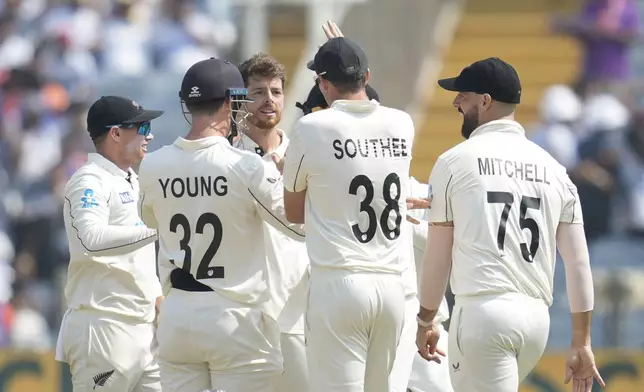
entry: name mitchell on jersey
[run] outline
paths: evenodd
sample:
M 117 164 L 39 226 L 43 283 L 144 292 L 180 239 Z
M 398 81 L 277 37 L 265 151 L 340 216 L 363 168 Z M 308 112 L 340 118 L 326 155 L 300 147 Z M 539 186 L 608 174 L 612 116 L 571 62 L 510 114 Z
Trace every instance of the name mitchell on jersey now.
M 478 158 L 478 163 L 479 175 L 487 175 L 498 176 L 505 175 L 510 178 L 514 177 L 520 180 L 531 182 L 542 183 L 549 185 L 547 169 L 545 166 L 532 163 L 523 162 L 500 159 L 501 158 Z

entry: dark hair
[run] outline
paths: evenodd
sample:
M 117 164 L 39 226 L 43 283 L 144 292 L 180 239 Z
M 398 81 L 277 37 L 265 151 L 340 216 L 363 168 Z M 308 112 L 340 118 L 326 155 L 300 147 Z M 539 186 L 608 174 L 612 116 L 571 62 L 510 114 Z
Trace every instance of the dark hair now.
M 198 115 L 211 116 L 218 112 L 224 104 L 225 99 L 219 99 L 215 100 L 200 102 L 186 102 L 185 104 L 187 109 L 191 115 Z
M 364 89 L 366 84 L 366 72 L 354 76 L 340 79 L 328 80 L 336 89 L 338 93 L 343 94 L 356 93 L 362 89 Z M 319 77 L 324 78 L 324 74 Z
M 282 81 L 282 86 L 284 86 L 286 82 L 286 75 L 284 66 L 273 57 L 265 53 L 257 53 L 249 59 L 245 61 L 238 67 L 243 79 L 245 85 L 248 86 L 248 82 L 251 77 L 278 78 Z

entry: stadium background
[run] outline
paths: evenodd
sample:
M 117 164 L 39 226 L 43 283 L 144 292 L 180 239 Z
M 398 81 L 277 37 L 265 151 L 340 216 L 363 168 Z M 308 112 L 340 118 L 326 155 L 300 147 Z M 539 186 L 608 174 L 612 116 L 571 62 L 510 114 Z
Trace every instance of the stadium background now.
M 361 43 L 369 54 L 374 85 L 384 104 L 409 111 L 418 125 L 412 175 L 426 182 L 434 160 L 441 152 L 460 141 L 460 116 L 451 106 L 452 94 L 434 89 L 437 77 L 456 75 L 464 66 L 483 57 L 498 56 L 516 66 L 524 87 L 518 118 L 533 139 L 543 142 L 563 159 L 580 187 L 597 287 L 597 308 L 592 334 L 608 392 L 644 390 L 644 245 L 644 137 L 642 89 L 644 72 L 644 48 L 636 43 L 629 46 L 626 58 L 611 54 L 612 61 L 629 61 L 630 73 L 607 73 L 599 80 L 583 80 L 592 65 L 583 65 L 584 42 L 555 31 L 554 15 L 578 15 L 586 0 L 78 0 L 0 0 L 0 392 L 71 392 L 67 367 L 53 361 L 53 350 L 64 305 L 63 288 L 68 257 L 62 220 L 62 190 L 67 179 L 83 162 L 92 147 L 83 125 L 88 104 L 101 95 L 116 94 L 133 97 L 146 107 L 165 109 L 167 114 L 153 124 L 155 149 L 187 130 L 176 98 L 181 76 L 192 62 L 214 55 L 238 61 L 264 49 L 285 63 L 289 77 L 283 125 L 287 131 L 300 114 L 293 103 L 304 100 L 314 78 L 304 65 L 324 39 L 320 26 L 327 19 L 336 20 L 346 34 Z M 557 272 L 549 345 L 542 362 L 522 388 L 521 392 L 563 392 L 563 357 L 569 341 L 569 315 L 562 266 Z M 613 17 L 644 21 L 644 0 L 609 1 Z M 581 103 L 566 95 L 551 93 L 554 85 L 574 85 Z M 588 17 L 585 24 L 603 23 L 606 19 Z M 637 6 L 635 15 L 624 15 L 630 4 Z M 592 92 L 613 92 L 592 98 Z

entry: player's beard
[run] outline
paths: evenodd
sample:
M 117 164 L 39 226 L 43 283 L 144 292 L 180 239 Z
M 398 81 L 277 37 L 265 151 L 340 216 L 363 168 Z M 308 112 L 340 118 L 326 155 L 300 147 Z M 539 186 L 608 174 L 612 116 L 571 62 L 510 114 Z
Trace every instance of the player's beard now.
M 260 120 L 261 113 L 258 111 L 249 117 L 249 122 L 255 127 L 259 129 L 268 130 L 272 129 L 278 125 L 281 120 L 281 111 L 275 107 L 274 110 L 275 116 L 268 120 Z
M 463 114 L 463 122 L 461 130 L 461 134 L 465 139 L 469 139 L 470 136 L 473 132 L 479 125 L 479 112 L 478 107 L 475 107 L 468 112 Z

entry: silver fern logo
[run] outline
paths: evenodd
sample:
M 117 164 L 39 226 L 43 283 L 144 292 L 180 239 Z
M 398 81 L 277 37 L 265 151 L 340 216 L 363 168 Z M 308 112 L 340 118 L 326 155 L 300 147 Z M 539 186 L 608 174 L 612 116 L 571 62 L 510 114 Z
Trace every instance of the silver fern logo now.
M 95 390 L 97 386 L 103 387 L 109 378 L 114 374 L 115 370 L 112 370 L 107 372 L 96 374 L 93 378 L 93 380 L 95 384 L 93 388 Z

